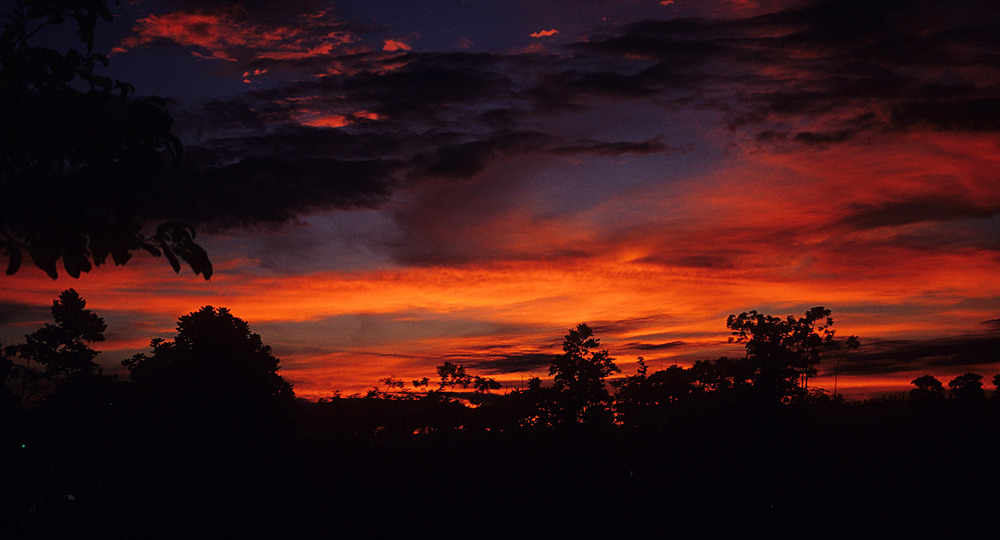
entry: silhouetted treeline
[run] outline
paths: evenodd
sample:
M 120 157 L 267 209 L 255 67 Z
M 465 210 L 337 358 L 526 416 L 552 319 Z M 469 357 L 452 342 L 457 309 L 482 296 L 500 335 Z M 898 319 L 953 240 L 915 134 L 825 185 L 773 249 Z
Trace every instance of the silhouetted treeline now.
M 436 376 L 407 382 L 388 377 L 365 396 L 331 398 L 312 403 L 294 399 L 291 386 L 279 375 L 279 361 L 248 324 L 222 308 L 206 307 L 180 318 L 173 340 L 153 340 L 150 352 L 127 359 L 128 381 L 101 374 L 91 344 L 102 340 L 106 325 L 72 289 L 52 303 L 53 321 L 3 350 L 2 372 L 7 380 L 2 401 L 2 534 L 13 538 L 203 538 L 384 536 L 392 533 L 485 536 L 790 536 L 925 536 L 941 532 L 956 536 L 991 530 L 997 497 L 1000 398 L 984 389 L 980 374 L 960 374 L 946 386 L 930 375 L 917 378 L 909 399 L 848 402 L 806 385 L 820 360 L 858 347 L 858 339 L 835 340 L 829 310 L 814 308 L 801 317 L 778 318 L 750 312 L 730 317 L 726 324 L 748 351 L 744 358 L 707 360 L 650 373 L 642 358 L 635 373 L 624 375 L 589 326 L 582 324 L 566 333 L 562 354 L 553 357 L 548 385 L 534 377 L 525 388 L 499 395 L 497 382 L 445 361 Z

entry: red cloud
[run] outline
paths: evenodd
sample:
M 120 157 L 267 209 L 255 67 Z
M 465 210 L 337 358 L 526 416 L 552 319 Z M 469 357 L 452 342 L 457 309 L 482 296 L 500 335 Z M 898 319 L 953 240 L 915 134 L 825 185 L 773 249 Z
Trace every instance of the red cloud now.
M 357 41 L 357 37 L 341 28 L 324 13 L 303 15 L 296 24 L 281 24 L 253 21 L 236 11 L 204 12 L 185 12 L 179 11 L 160 15 L 153 14 L 138 20 L 133 29 L 133 35 L 125 38 L 115 52 L 123 52 L 148 45 L 158 40 L 170 40 L 182 46 L 194 48 L 193 55 L 203 58 L 236 61 L 247 61 L 257 59 L 292 60 L 328 55 Z
M 402 51 L 400 50 L 408 51 L 413 50 L 411 46 L 403 42 L 395 40 L 385 40 L 383 48 L 383 51 L 391 52 Z
M 550 29 L 548 30 L 543 30 L 530 34 L 530 37 L 536 38 L 549 37 L 554 36 L 560 32 L 556 29 Z

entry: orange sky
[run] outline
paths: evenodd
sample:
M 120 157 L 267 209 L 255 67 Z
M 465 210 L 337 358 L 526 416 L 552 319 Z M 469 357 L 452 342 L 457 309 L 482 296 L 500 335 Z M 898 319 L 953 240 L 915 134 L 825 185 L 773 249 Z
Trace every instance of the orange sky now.
M 844 207 L 898 191 L 935 193 L 941 187 L 920 181 L 928 176 L 952 174 L 963 163 L 971 164 L 969 199 L 983 205 L 1000 200 L 1000 184 L 976 181 L 976 170 L 988 177 L 988 164 L 997 161 L 998 140 L 925 135 L 885 144 L 896 157 L 823 150 L 791 156 L 754 149 L 724 162 L 667 203 L 683 211 L 633 224 L 602 225 L 633 199 L 610 200 L 585 214 L 567 216 L 525 239 L 516 231 L 524 218 L 507 211 L 502 224 L 483 227 L 496 237 L 479 239 L 508 247 L 526 241 L 536 249 L 554 249 L 569 241 L 585 248 L 569 256 L 456 265 L 398 266 L 356 271 L 317 271 L 294 275 L 263 271 L 249 253 L 240 253 L 241 236 L 224 236 L 211 240 L 217 272 L 209 283 L 185 273 L 176 277 L 164 263 L 143 256 L 121 268 L 103 268 L 77 280 L 51 280 L 33 268 L 4 280 L 7 301 L 44 306 L 64 288 L 75 287 L 110 324 L 109 341 L 99 345 L 114 360 L 143 347 L 150 337 L 170 337 L 174 319 L 203 305 L 227 306 L 272 344 L 299 396 L 314 397 L 363 391 L 384 376 L 415 378 L 434 375 L 434 367 L 446 359 L 477 366 L 472 371 L 488 372 L 489 360 L 522 354 L 557 352 L 562 334 L 577 322 L 591 323 L 626 373 L 640 354 L 654 367 L 741 352 L 726 342 L 725 316 L 754 308 L 775 315 L 799 314 L 815 304 L 832 308 L 840 335 L 857 334 L 863 341 L 938 337 L 986 330 L 981 323 L 996 317 L 1000 263 L 990 252 L 966 246 L 930 250 L 897 242 L 899 235 L 912 233 L 905 226 L 849 232 L 839 223 Z M 844 376 L 837 385 L 842 392 L 853 387 L 906 388 L 912 371 L 886 376 Z M 711 258 L 721 251 L 731 261 L 715 267 L 683 266 L 682 256 Z M 489 373 L 512 385 L 531 374 L 546 375 L 544 366 L 524 373 Z M 814 384 L 832 389 L 831 377 L 819 377 Z
M 931 373 L 946 381 L 969 369 L 992 377 L 1000 313 L 1000 124 L 994 115 L 1000 98 L 996 43 L 983 28 L 1000 27 L 996 6 L 971 0 L 953 9 L 933 4 L 907 10 L 880 4 L 770 0 L 575 2 L 572 11 L 560 2 L 379 4 L 314 0 L 270 6 L 229 2 L 207 5 L 152 1 L 125 5 L 103 43 L 123 79 L 141 82 L 140 92 L 169 94 L 176 131 L 185 144 L 183 196 L 161 201 L 152 216 L 194 221 L 217 270 L 209 283 L 141 253 L 126 266 L 53 281 L 33 267 L 0 279 L 0 342 L 12 343 L 47 319 L 46 308 L 63 288 L 74 287 L 110 325 L 100 362 L 110 371 L 154 337 L 171 338 L 176 318 L 206 305 L 229 308 L 272 346 L 298 395 L 311 398 L 365 391 L 381 377 L 422 378 L 446 359 L 513 385 L 533 374 L 546 375 L 542 354 L 556 353 L 567 328 L 589 322 L 627 374 L 641 354 L 653 368 L 742 353 L 727 341 L 726 316 L 753 309 L 773 315 L 801 315 L 812 306 L 832 308 L 839 336 L 858 335 L 865 347 L 838 379 L 838 389 L 853 397 L 906 389 L 915 374 Z M 812 383 L 833 390 L 826 370 Z

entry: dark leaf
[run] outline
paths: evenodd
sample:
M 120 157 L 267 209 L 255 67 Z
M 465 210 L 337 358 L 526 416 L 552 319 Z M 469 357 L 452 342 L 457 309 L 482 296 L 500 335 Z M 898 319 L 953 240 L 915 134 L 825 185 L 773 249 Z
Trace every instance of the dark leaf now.
M 122 249 L 116 249 L 111 251 L 111 255 L 113 259 L 116 266 L 120 266 L 126 264 L 131 257 L 131 253 L 129 253 L 126 249 L 120 248 Z M 159 256 L 159 251 L 154 249 L 147 248 L 147 251 L 150 251 L 154 256 Z
M 139 247 L 149 253 L 155 257 L 159 257 L 161 255 L 161 251 L 157 247 L 150 243 L 142 242 Z M 121 264 L 125 264 L 124 260 Z M 116 260 L 116 264 L 118 264 L 117 259 Z
M 193 242 L 188 242 L 189 254 L 188 262 L 191 266 L 196 275 L 201 274 L 205 280 L 209 280 L 213 273 L 213 268 L 207 253 L 205 250 Z
M 69 275 L 74 278 L 78 278 L 81 273 L 89 272 L 92 268 L 91 264 L 88 257 L 88 248 L 86 238 L 81 236 L 72 240 L 62 255 L 64 267 Z
M 175 273 L 180 273 L 180 265 L 178 259 L 173 252 L 170 246 L 162 243 L 163 252 L 172 268 L 174 269 Z
M 109 251 L 104 242 L 100 241 L 95 241 L 95 239 L 92 235 L 90 248 L 95 266 L 100 267 L 105 261 L 109 253 Z
M 11 243 L 8 243 L 6 249 L 9 260 L 8 267 L 6 271 L 6 275 L 12 275 L 16 273 L 20 267 L 22 259 L 22 253 L 19 248 Z
M 45 271 L 48 276 L 53 279 L 57 279 L 58 275 L 56 268 L 56 262 L 59 255 L 57 251 L 50 247 L 46 246 L 40 246 L 37 242 L 32 244 L 29 252 L 37 267 Z
M 107 77 L 101 76 L 94 76 L 90 82 L 94 85 L 100 87 L 105 90 L 109 91 L 113 88 L 113 84 L 111 79 Z

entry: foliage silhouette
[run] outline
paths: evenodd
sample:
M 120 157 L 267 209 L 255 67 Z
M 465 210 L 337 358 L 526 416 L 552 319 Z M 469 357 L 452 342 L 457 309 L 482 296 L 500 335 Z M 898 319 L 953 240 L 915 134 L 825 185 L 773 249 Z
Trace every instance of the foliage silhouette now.
M 721 357 L 715 361 L 705 360 L 696 361 L 690 369 L 694 381 L 701 393 L 710 392 L 747 392 L 753 383 L 754 368 L 748 358 L 738 359 L 730 359 L 726 357 Z
M 47 323 L 41 328 L 25 336 L 25 343 L 6 347 L 3 353 L 11 359 L 18 358 L 23 359 L 23 364 L 13 363 L 10 373 L 11 378 L 18 379 L 21 385 L 21 402 L 38 397 L 44 386 L 50 386 L 75 376 L 96 374 L 100 367 L 93 361 L 98 353 L 87 344 L 103 341 L 107 326 L 103 318 L 86 308 L 86 301 L 73 289 L 66 289 L 52 305 L 51 311 L 55 324 Z
M 650 429 L 661 426 L 667 417 L 678 414 L 699 394 L 704 393 L 696 380 L 696 372 L 692 369 L 686 369 L 676 364 L 647 376 L 648 368 L 641 356 L 638 360 L 639 367 L 636 374 L 613 381 L 611 384 L 617 388 L 614 398 L 616 421 L 620 424 L 635 428 Z
M 985 393 L 982 383 L 983 376 L 975 373 L 965 373 L 954 378 L 948 385 L 955 400 L 964 403 L 972 404 L 982 402 L 985 397 Z
M 7 381 L 14 379 L 16 368 L 12 359 L 8 357 L 5 347 L 0 344 L 0 383 L 0 415 L 5 417 L 10 410 L 16 407 L 21 400 L 12 390 L 8 385 Z M 1 425 L 6 422 L 0 422 Z
M 732 332 L 731 342 L 746 343 L 747 358 L 753 369 L 751 378 L 755 391 L 764 403 L 781 403 L 805 396 L 809 378 L 817 373 L 815 367 L 820 362 L 822 350 L 838 350 L 843 344 L 834 338 L 835 333 L 831 328 L 834 323 L 829 309 L 815 307 L 808 310 L 801 319 L 790 315 L 783 319 L 753 311 L 728 316 L 727 326 Z M 854 335 L 847 339 L 848 346 L 855 347 L 859 344 Z
M 232 315 L 228 309 L 205 306 L 199 310 L 178 318 L 176 337 L 171 341 L 157 339 L 151 340 L 152 354 L 138 354 L 123 361 L 137 390 L 145 401 L 176 415 L 184 421 L 212 425 L 231 423 L 241 424 L 280 413 L 291 406 L 294 395 L 291 385 L 278 373 L 279 362 L 259 334 L 253 333 L 246 322 Z
M 939 380 L 932 376 L 926 374 L 916 378 L 911 383 L 917 387 L 910 391 L 910 395 L 911 399 L 922 400 L 944 399 L 944 386 Z
M 500 535 L 523 532 L 526 525 L 544 535 L 640 534 L 691 527 L 714 536 L 752 530 L 777 537 L 820 520 L 838 537 L 925 535 L 938 524 L 954 528 L 954 516 L 991 516 L 999 498 L 980 487 L 1000 481 L 994 461 L 1000 434 L 1000 408 L 961 398 L 963 389 L 981 390 L 981 376 L 970 373 L 955 378 L 951 399 L 938 399 L 928 408 L 919 399 L 843 402 L 797 386 L 802 397 L 777 404 L 778 415 L 746 404 L 756 401 L 757 366 L 752 358 L 707 360 L 651 372 L 640 357 L 636 373 L 610 381 L 614 361 L 584 324 L 564 337 L 564 355 L 557 360 L 562 387 L 532 378 L 526 387 L 470 407 L 463 401 L 479 383 L 485 393 L 495 386 L 450 362 L 437 367 L 442 384 L 385 377 L 376 399 L 357 397 L 291 403 L 291 388 L 278 374 L 278 362 L 259 336 L 226 309 L 207 307 L 179 318 L 177 334 L 171 341 L 153 340 L 153 352 L 128 360 L 133 381 L 122 384 L 108 377 L 72 376 L 54 393 L 30 407 L 9 410 L 11 438 L 25 446 L 0 445 L 0 496 L 12 503 L 0 506 L 0 535 L 7 537 L 317 537 L 338 529 L 348 535 L 410 531 L 419 518 L 478 528 Z M 76 294 L 60 295 L 57 322 L 83 336 L 104 331 Z M 943 386 L 931 376 L 914 379 L 916 387 L 943 398 Z M 560 429 L 582 423 L 607 429 Z M 572 408 L 586 398 L 589 409 Z M 574 402 L 573 384 L 583 389 Z
M 113 19 L 106 0 L 20 0 L 6 16 L 0 41 L 0 172 L 0 248 L 8 256 L 7 275 L 17 273 L 27 252 L 34 264 L 54 279 L 58 277 L 57 262 L 61 257 L 64 271 L 74 278 L 111 258 L 116 265 L 125 264 L 136 250 L 164 256 L 176 272 L 182 260 L 207 280 L 214 272 L 205 250 L 195 242 L 195 231 L 189 224 L 168 222 L 160 224 L 152 235 L 143 234 L 144 221 L 156 218 L 159 193 L 172 189 L 167 164 L 181 158 L 181 141 L 170 132 L 173 121 L 162 98 L 135 98 L 133 85 L 99 75 L 96 68 L 109 64 L 107 58 L 93 51 L 97 21 Z M 68 21 L 74 21 L 84 52 L 71 48 L 64 53 L 32 43 L 42 29 L 59 27 Z
M 472 376 L 466 373 L 464 366 L 458 366 L 448 361 L 446 361 L 436 368 L 440 380 L 439 385 L 439 390 L 446 388 L 453 388 L 457 385 L 467 389 L 472 383 Z
M 553 376 L 555 398 L 553 414 L 558 422 L 566 424 L 579 423 L 602 423 L 610 419 L 610 396 L 604 380 L 612 373 L 620 372 L 607 350 L 594 351 L 600 344 L 600 340 L 594 336 L 593 330 L 587 324 L 581 323 L 564 337 L 562 348 L 565 353 L 554 358 L 548 373 Z
M 475 391 L 470 400 L 475 403 L 481 403 L 484 395 L 494 390 L 500 389 L 501 385 L 492 378 L 472 375 L 467 373 L 464 366 L 456 365 L 448 360 L 436 368 L 440 380 L 438 391 L 442 392 L 446 388 L 454 389 L 457 385 L 466 390 L 471 385 Z M 426 379 L 421 381 L 414 381 L 414 386 L 426 386 Z

